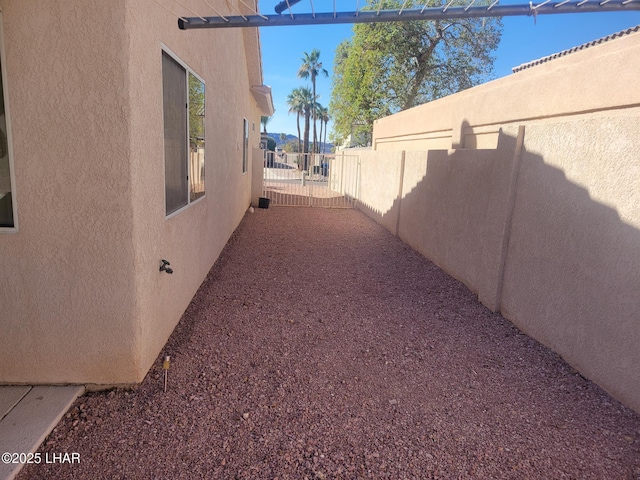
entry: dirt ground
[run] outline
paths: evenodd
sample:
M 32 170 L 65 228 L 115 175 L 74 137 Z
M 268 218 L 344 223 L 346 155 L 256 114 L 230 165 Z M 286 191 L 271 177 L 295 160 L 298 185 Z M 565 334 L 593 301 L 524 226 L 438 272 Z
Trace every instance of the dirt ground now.
M 19 475 L 19 479 L 360 479 L 640 479 L 640 417 L 578 374 L 557 355 L 521 333 L 506 320 L 483 307 L 469 290 L 356 210 L 279 207 L 248 213 L 201 287 L 142 384 L 132 391 L 116 390 L 83 395 L 40 448 L 41 453 L 80 453 L 80 463 L 27 465 Z M 162 356 L 172 356 L 167 393 L 163 393 Z

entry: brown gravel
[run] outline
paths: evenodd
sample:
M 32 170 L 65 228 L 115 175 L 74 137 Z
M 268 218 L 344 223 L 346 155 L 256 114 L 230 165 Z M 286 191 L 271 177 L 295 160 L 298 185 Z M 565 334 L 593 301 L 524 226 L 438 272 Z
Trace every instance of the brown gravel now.
M 336 210 L 279 207 L 247 214 L 142 384 L 134 390 L 91 393 L 79 399 L 40 449 L 41 453 L 79 452 L 80 465 L 43 464 L 26 466 L 18 478 L 112 479 L 354 479 L 358 478 L 419 479 L 497 478 L 502 479 L 640 479 L 640 418 L 569 367 L 557 355 L 521 333 L 499 315 L 490 312 L 463 286 L 356 210 Z M 172 355 L 168 392 L 163 394 L 161 361 L 164 354 Z

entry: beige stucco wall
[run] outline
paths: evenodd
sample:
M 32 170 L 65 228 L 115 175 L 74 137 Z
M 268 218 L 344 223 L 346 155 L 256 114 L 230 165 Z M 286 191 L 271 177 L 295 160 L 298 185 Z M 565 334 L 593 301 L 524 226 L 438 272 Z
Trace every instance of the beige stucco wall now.
M 555 350 L 576 368 L 625 403 L 640 411 L 640 255 L 640 92 L 634 87 L 640 67 L 640 37 L 637 33 L 595 46 L 458 94 L 376 121 L 373 134 L 375 151 L 369 157 L 362 156 L 363 183 L 361 207 L 402 239 L 468 286 L 491 309 L 500 311 L 522 330 Z M 388 165 L 388 153 L 404 154 L 402 193 L 392 201 L 388 195 L 365 189 L 387 179 L 393 191 L 400 162 Z
M 123 87 L 127 82 L 127 39 L 121 29 L 126 17 L 123 2 L 96 3 L 60 1 L 46 2 L 1 1 L 7 76 L 8 102 L 10 106 L 19 227 L 18 233 L 0 234 L 0 323 L 0 382 L 75 381 L 78 377 L 115 379 L 113 373 L 130 369 L 135 348 L 131 312 L 134 307 L 135 277 L 132 268 L 134 251 L 131 239 L 132 225 L 130 173 L 128 161 L 130 139 L 128 93 Z M 116 340 L 109 332 L 127 333 Z M 97 19 L 93 24 L 84 23 L 87 18 Z M 110 359 L 98 363 L 97 358 Z
M 499 310 L 524 331 L 561 354 L 567 361 L 616 396 L 640 411 L 640 255 L 640 109 L 636 108 L 622 116 L 603 116 L 527 127 L 524 151 L 520 168 L 504 276 L 504 287 Z
M 638 46 L 640 34 L 636 33 L 591 47 L 491 82 L 379 120 L 374 123 L 373 144 L 375 150 L 417 150 L 454 148 L 471 146 L 461 144 L 464 130 L 468 134 L 470 129 L 480 133 L 494 133 L 493 138 L 500 127 L 510 124 L 522 124 L 565 116 L 607 110 L 640 104 L 640 89 L 634 87 L 638 82 Z M 478 148 L 495 148 L 495 144 L 484 144 Z
M 132 172 L 135 246 L 137 316 L 140 320 L 138 331 L 141 358 L 137 381 L 145 373 L 163 345 L 249 205 L 251 192 L 251 147 L 257 147 L 260 141 L 259 126 L 260 113 L 250 92 L 249 67 L 259 68 L 259 57 L 253 56 L 254 65 L 245 56 L 243 48 L 246 40 L 255 53 L 255 31 L 231 30 L 177 30 L 176 20 L 161 9 L 149 9 L 145 2 L 128 2 L 130 41 L 130 71 L 132 126 Z M 161 48 L 163 44 L 206 81 L 206 197 L 167 220 L 164 215 L 164 181 L 150 182 L 150 178 L 164 179 L 162 124 Z M 250 134 L 249 171 L 242 173 L 242 130 L 244 117 L 249 121 Z M 158 274 L 160 258 L 168 259 L 174 271 L 172 275 Z M 193 0 L 191 7 L 195 10 L 203 5 Z M 217 2 L 225 12 L 228 7 L 222 2 Z M 136 146 L 146 144 L 151 151 Z M 149 132 L 153 132 L 153 142 L 149 141 Z
M 254 148 L 252 152 L 252 170 L 251 193 L 251 203 L 254 207 L 258 207 L 259 201 L 263 194 L 264 178 L 264 173 L 265 151 L 259 148 Z
M 398 212 L 397 200 L 400 188 L 402 165 L 402 152 L 377 152 L 362 150 L 356 153 L 360 156 L 361 163 L 359 204 L 361 209 L 390 231 L 395 231 Z
M 178 31 L 176 18 L 162 8 L 137 1 L 92 2 L 61 0 L 45 2 L 0 0 L 12 127 L 19 230 L 15 233 L 0 233 L 0 327 L 0 383 L 128 383 L 141 381 L 250 203 L 251 170 L 242 174 L 242 119 L 250 120 L 250 147 L 259 145 L 259 111 L 249 86 L 261 75 L 250 69 L 260 58 L 245 58 L 244 41 L 258 42 L 255 32 Z M 206 196 L 174 216 L 165 218 L 161 51 L 163 44 L 206 81 Z M 157 271 L 163 257 L 171 262 L 173 276 Z
M 512 163 L 516 149 L 517 132 L 510 132 L 514 135 L 501 134 L 499 148 L 494 150 L 432 150 L 427 152 L 411 151 L 405 153 L 404 183 L 398 222 L 398 236 L 454 276 L 464 282 L 490 308 L 497 309 L 498 273 L 501 267 L 503 248 L 503 238 L 508 206 L 508 198 Z

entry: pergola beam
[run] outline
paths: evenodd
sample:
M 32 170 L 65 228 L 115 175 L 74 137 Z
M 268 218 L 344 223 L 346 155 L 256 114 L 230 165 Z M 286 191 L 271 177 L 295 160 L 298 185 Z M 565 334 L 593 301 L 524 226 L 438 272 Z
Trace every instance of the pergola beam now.
M 514 5 L 497 5 L 497 2 L 489 6 L 460 6 L 444 8 L 442 6 L 421 9 L 337 12 L 292 14 L 288 15 L 257 15 L 214 17 L 181 17 L 178 21 L 179 28 L 183 30 L 190 29 L 282 26 L 303 25 L 317 25 L 430 20 L 519 16 L 531 16 L 555 14 L 569 14 L 603 12 L 640 11 L 640 0 L 583 0 L 579 2 L 569 2 L 565 1 L 550 3 L 546 1 L 537 5 L 532 4 Z

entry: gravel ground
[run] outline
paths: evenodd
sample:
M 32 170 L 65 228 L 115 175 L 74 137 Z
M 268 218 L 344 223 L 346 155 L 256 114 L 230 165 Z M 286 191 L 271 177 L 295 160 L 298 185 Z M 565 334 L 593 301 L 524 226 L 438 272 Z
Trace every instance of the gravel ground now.
M 461 284 L 357 211 L 282 207 L 248 213 L 214 266 L 143 383 L 131 391 L 115 390 L 82 396 L 41 447 L 41 453 L 79 452 L 82 463 L 27 465 L 18 478 L 111 479 L 405 479 L 640 479 L 640 417 L 579 375 L 557 355 L 521 333 L 498 314 L 491 313 Z M 162 355 L 172 355 L 168 392 L 163 394 Z

